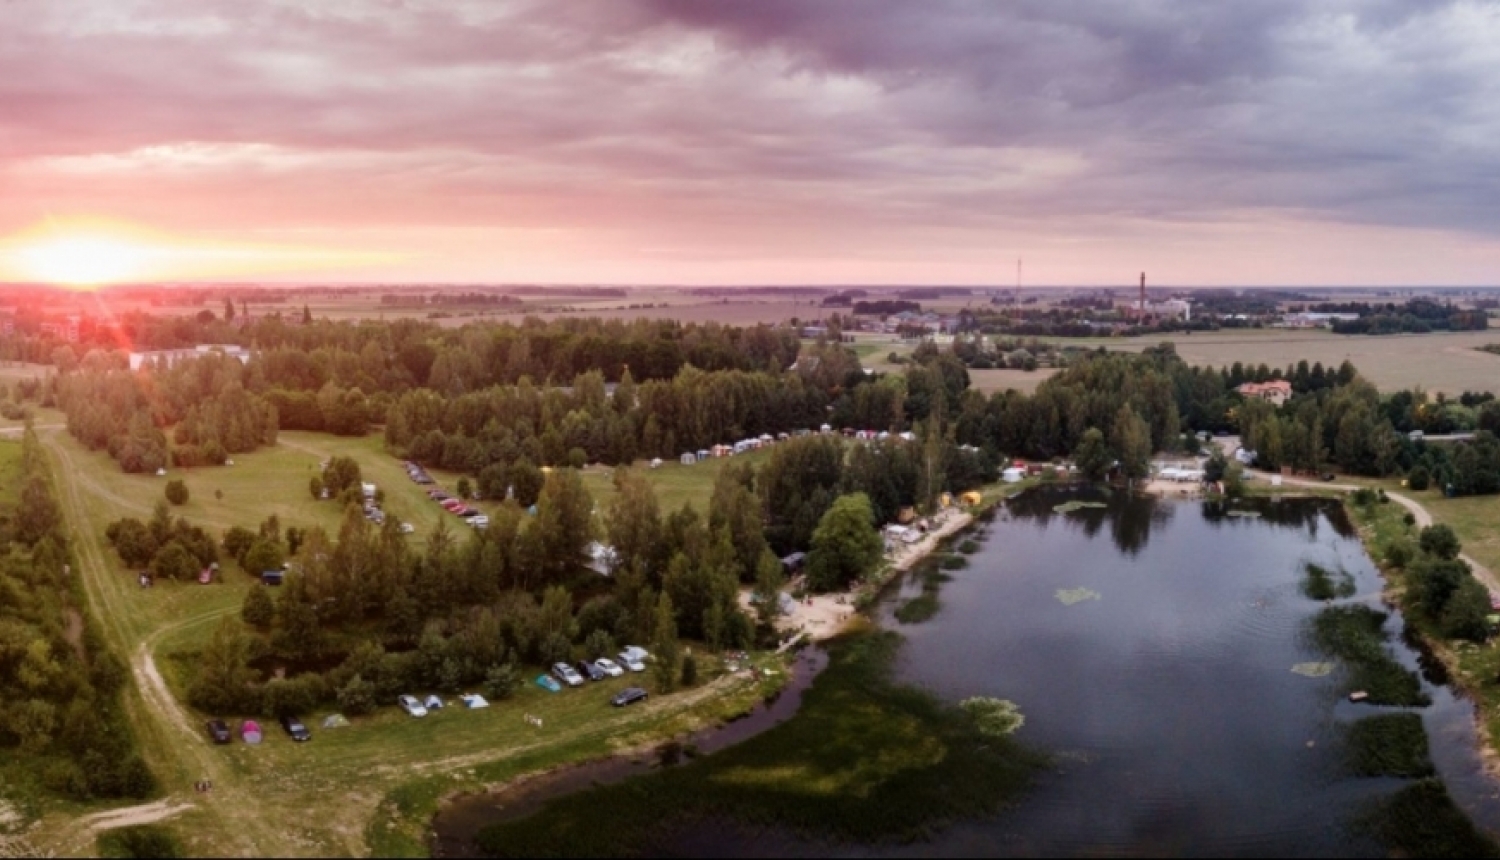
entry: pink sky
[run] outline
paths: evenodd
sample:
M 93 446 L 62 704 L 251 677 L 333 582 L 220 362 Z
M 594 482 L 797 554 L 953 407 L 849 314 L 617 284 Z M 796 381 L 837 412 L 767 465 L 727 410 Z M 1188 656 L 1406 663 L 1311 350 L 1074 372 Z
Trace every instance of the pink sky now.
M 1145 269 L 1156 284 L 1500 284 L 1500 10 L 1493 4 L 1065 2 L 850 4 L 829 2 L 702 4 L 655 0 L 557 3 L 317 2 L 3 0 L 0 4 L 0 279 L 25 279 L 24 248 L 92 225 L 150 246 L 143 272 L 171 279 L 648 283 L 1011 283 L 1020 256 L 1030 284 L 1124 284 Z

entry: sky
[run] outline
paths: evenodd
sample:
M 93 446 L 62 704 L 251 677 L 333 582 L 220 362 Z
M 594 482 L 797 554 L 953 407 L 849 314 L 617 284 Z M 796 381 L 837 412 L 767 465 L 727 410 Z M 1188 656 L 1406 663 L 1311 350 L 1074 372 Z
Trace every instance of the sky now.
M 1142 271 L 1157 285 L 1496 285 L 1500 272 L 1500 2 L 1202 2 L 1027 0 L 992 2 L 573 0 L 558 2 L 363 0 L 0 0 L 0 281 L 134 279 L 369 282 L 692 284 L 1014 284 L 1019 257 L 1027 285 L 1127 285 Z

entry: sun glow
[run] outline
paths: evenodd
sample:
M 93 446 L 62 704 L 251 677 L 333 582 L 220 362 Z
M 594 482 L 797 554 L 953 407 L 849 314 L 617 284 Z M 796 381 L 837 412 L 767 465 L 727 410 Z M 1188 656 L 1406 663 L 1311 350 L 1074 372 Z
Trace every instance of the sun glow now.
M 120 224 L 97 222 L 53 223 L 0 241 L 0 280 L 12 278 L 80 289 L 93 289 L 113 284 L 239 277 L 272 273 L 307 273 L 357 269 L 398 260 L 401 255 L 386 253 L 377 254 L 281 245 L 208 243 Z
M 49 283 L 79 287 L 91 287 L 131 280 L 142 276 L 152 255 L 151 250 L 122 240 L 95 236 L 74 236 L 49 239 L 20 248 L 16 253 L 21 270 L 33 278 Z

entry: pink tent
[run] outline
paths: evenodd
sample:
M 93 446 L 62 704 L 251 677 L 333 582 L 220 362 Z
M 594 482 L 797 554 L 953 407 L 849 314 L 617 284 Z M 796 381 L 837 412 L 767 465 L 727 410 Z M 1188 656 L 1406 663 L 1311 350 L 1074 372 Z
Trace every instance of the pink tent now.
M 262 739 L 261 729 L 256 721 L 248 720 L 241 725 L 241 734 L 245 743 L 253 745 L 261 743 Z

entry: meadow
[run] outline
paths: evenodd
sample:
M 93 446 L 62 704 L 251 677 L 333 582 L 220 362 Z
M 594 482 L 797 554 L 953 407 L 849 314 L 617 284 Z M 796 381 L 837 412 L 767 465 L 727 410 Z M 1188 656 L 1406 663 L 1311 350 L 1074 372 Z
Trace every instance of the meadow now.
M 185 671 L 221 617 L 237 613 L 254 580 L 229 562 L 216 585 L 163 582 L 141 589 L 102 537 L 106 524 L 125 515 L 148 517 L 168 478 L 124 474 L 104 453 L 86 451 L 60 428 L 40 431 L 92 607 L 116 652 L 129 659 L 135 680 L 125 701 L 147 760 L 165 787 L 163 802 L 141 813 L 148 821 L 159 815 L 192 855 L 422 855 L 427 822 L 443 796 L 583 759 L 639 748 L 743 712 L 773 689 L 777 682 L 723 674 L 717 660 L 702 660 L 699 686 L 625 710 L 609 708 L 608 697 L 639 678 L 614 679 L 556 695 L 527 683 L 513 698 L 477 712 L 453 707 L 416 721 L 388 707 L 343 729 L 322 730 L 320 713 L 307 715 L 315 737 L 310 744 L 293 744 L 272 724 L 261 747 L 209 745 L 201 726 L 206 717 L 180 704 Z M 352 439 L 284 432 L 277 446 L 236 457 L 235 466 L 171 472 L 189 485 L 191 500 L 172 511 L 216 532 L 233 525 L 252 527 L 273 513 L 287 526 L 322 526 L 334 534 L 343 513 L 334 503 L 313 499 L 307 483 L 325 457 L 351 455 L 384 491 L 390 514 L 417 524 L 413 541 L 422 541 L 444 519 L 458 530 L 458 521 L 430 502 L 376 435 Z M 79 825 L 80 807 L 44 802 L 34 839 L 44 848 L 69 855 L 94 851 L 90 829 Z M 721 460 L 700 467 L 647 470 L 663 489 L 664 504 L 691 500 L 703 510 Z M 196 794 L 190 786 L 203 778 L 215 783 L 212 794 Z M 591 488 L 608 488 L 607 476 L 599 472 Z M 5 451 L 18 445 L 0 444 L 0 470 L 6 469 Z M 780 657 L 761 655 L 761 665 L 782 665 Z M 527 714 L 542 718 L 540 728 L 522 719 Z

